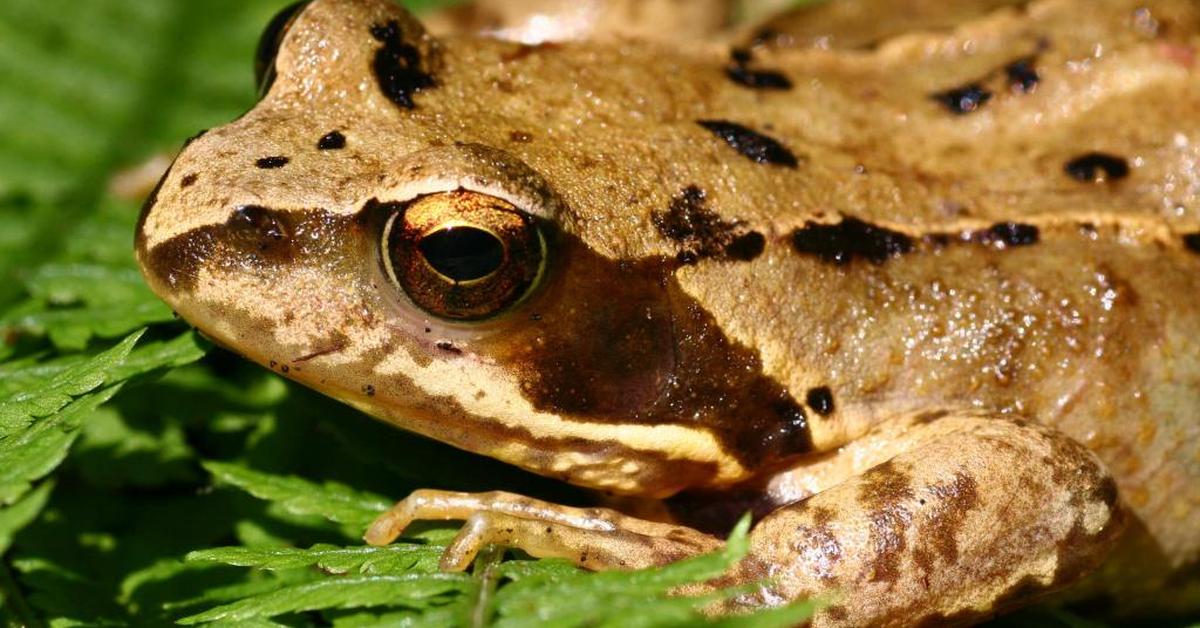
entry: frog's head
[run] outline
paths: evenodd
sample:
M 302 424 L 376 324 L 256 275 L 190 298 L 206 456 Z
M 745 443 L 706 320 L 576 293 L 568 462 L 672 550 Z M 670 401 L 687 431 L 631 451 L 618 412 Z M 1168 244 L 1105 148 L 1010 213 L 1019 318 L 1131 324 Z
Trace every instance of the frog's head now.
M 538 115 L 488 78 L 518 46 L 486 41 L 466 52 L 438 43 L 405 11 L 384 0 L 316 0 L 280 17 L 263 39 L 263 100 L 241 119 L 190 141 L 145 206 L 137 237 L 137 256 L 153 290 L 214 341 L 294 379 L 399 426 L 572 483 L 620 492 L 665 495 L 687 487 L 725 484 L 744 479 L 758 467 L 809 447 L 804 411 L 762 372 L 756 355 L 731 341 L 675 281 L 681 262 L 656 231 L 596 220 L 612 198 L 590 198 L 556 151 L 535 150 L 513 133 Z

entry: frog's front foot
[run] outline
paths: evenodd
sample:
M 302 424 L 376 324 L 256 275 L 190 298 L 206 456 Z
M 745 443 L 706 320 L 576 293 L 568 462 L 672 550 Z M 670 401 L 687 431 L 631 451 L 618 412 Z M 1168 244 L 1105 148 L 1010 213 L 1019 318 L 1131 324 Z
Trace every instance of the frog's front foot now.
M 375 520 L 365 535 L 366 542 L 381 546 L 395 540 L 410 523 L 419 520 L 462 520 L 466 523 L 441 558 L 441 568 L 450 571 L 465 571 L 479 550 L 488 545 L 501 545 L 518 548 L 533 556 L 563 558 L 589 569 L 634 569 L 669 563 L 688 556 L 714 551 L 723 544 L 719 540 L 688 528 L 629 517 L 609 509 L 567 507 L 505 492 L 467 493 L 419 489 Z

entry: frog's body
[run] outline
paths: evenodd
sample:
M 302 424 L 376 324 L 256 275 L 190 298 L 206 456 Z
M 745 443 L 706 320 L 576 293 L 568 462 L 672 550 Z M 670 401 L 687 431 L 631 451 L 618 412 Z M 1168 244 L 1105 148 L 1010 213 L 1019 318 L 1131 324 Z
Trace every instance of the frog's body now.
M 1192 59 L 1200 30 L 1200 8 L 1188 1 L 1046 0 L 1014 8 L 996 0 L 962 8 L 961 25 L 868 38 L 842 8 L 780 18 L 746 48 L 614 39 L 533 46 L 465 36 L 429 37 L 412 17 L 383 0 L 315 0 L 291 21 L 274 62 L 275 82 L 254 111 L 189 143 L 148 204 L 138 234 L 138 255 L 151 285 L 187 319 L 223 345 L 396 425 L 580 485 L 639 498 L 638 509 L 675 522 L 656 523 L 606 511 L 579 511 L 507 495 L 417 494 L 372 528 L 368 540 L 386 543 L 412 518 L 472 518 L 445 563 L 461 567 L 481 542 L 503 542 L 599 568 L 655 564 L 718 546 L 716 539 L 679 524 L 719 528 L 746 508 L 764 514 L 738 578 L 775 577 L 760 603 L 839 591 L 846 599 L 817 616 L 820 625 L 970 621 L 1074 582 L 1109 557 L 1080 595 L 1108 595 L 1124 611 L 1186 612 L 1200 604 L 1200 124 L 1200 85 Z M 456 242 L 449 226 L 478 228 L 505 252 L 468 259 L 501 269 L 437 283 L 472 266 L 435 245 Z

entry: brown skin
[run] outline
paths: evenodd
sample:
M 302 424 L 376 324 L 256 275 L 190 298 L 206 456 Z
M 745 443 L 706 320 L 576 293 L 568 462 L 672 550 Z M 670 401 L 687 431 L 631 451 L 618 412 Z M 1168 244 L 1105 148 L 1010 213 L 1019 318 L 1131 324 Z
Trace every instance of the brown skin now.
M 758 605 L 839 592 L 841 601 L 817 614 L 816 625 L 965 623 L 1027 603 L 1103 567 L 1067 595 L 1118 602 L 1115 613 L 1179 613 L 1200 606 L 1200 420 L 1200 85 L 1192 65 L 1200 11 L 1192 2 L 1045 0 L 1014 9 L 983 1 L 952 15 L 908 11 L 910 32 L 875 32 L 843 13 L 818 11 L 773 21 L 774 34 L 742 52 L 699 42 L 594 41 L 534 47 L 466 36 L 429 37 L 414 19 L 384 0 L 316 0 L 294 19 L 274 60 L 275 82 L 255 110 L 187 146 L 145 208 L 137 252 L 152 288 L 206 334 L 248 357 L 396 425 L 563 480 L 622 496 L 620 509 L 579 511 L 507 494 L 463 495 L 423 492 L 402 502 L 367 533 L 371 543 L 389 543 L 413 519 L 469 519 L 444 566 L 462 569 L 482 544 L 499 541 L 600 569 L 658 564 L 720 546 L 716 534 L 747 508 L 761 515 L 736 581 L 775 576 L 775 584 L 742 602 Z M 465 256 L 439 257 L 424 235 L 467 225 L 494 235 Z M 856 2 L 875 21 L 905 6 Z M 403 247 L 394 250 L 388 225 L 402 225 Z

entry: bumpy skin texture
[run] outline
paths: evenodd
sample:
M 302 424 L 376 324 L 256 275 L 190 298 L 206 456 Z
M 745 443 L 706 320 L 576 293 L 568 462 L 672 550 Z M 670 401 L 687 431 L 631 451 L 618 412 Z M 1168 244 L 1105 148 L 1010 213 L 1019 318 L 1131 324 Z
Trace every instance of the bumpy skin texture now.
M 316 0 L 297 15 L 280 44 L 272 87 L 254 111 L 189 143 L 145 207 L 137 253 L 152 287 L 197 328 L 248 357 L 396 425 L 569 482 L 627 496 L 622 509 L 674 522 L 649 522 L 610 511 L 576 511 L 511 495 L 420 494 L 374 525 L 368 540 L 387 543 L 413 518 L 471 518 L 445 565 L 460 568 L 482 542 L 504 541 L 600 569 L 655 564 L 717 546 L 686 524 L 717 531 L 746 508 L 765 515 L 754 530 L 752 555 L 732 578 L 777 577 L 775 586 L 742 602 L 758 604 L 839 591 L 845 599 L 821 612 L 817 625 L 969 622 L 1072 583 L 1104 560 L 1099 573 L 1067 594 L 1113 604 L 1113 612 L 1187 612 L 1200 602 L 1200 117 L 1200 86 L 1194 66 L 1200 8 L 1186 0 L 956 3 L 953 13 L 933 12 L 925 2 L 855 2 L 780 17 L 736 44 L 623 40 L 601 28 L 593 41 L 532 46 L 467 36 L 430 37 L 414 18 L 384 0 Z M 422 311 L 389 276 L 383 233 L 419 197 L 448 214 L 485 205 L 515 206 L 546 237 L 545 268 L 531 294 L 488 320 L 457 324 Z

